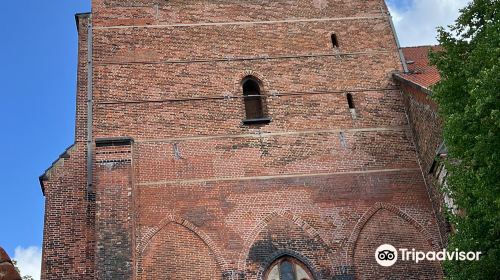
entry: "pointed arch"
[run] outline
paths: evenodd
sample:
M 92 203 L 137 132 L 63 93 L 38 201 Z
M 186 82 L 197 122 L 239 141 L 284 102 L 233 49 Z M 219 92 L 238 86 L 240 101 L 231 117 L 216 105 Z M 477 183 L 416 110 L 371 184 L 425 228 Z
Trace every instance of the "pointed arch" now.
M 428 243 L 433 249 L 433 250 L 438 251 L 440 247 L 440 243 L 419 223 L 412 217 L 394 205 L 389 203 L 377 202 L 370 209 L 366 211 L 360 219 L 359 219 L 349 237 L 349 239 L 346 245 L 345 254 L 345 265 L 353 265 L 354 261 L 354 253 L 357 241 L 360 234 L 362 230 L 371 218 L 377 213 L 381 210 L 386 210 L 401 218 L 406 222 L 410 224 L 419 232 L 423 235 L 425 239 Z
M 279 250 L 270 256 L 269 256 L 264 265 L 260 267 L 257 275 L 257 279 L 263 280 L 265 275 L 266 270 L 277 260 L 284 257 L 289 257 L 297 260 L 303 264 L 311 273 L 314 279 L 320 279 L 319 273 L 315 268 L 311 260 L 310 260 L 305 256 L 295 251 L 286 249 L 284 250 Z
M 222 256 L 221 252 L 216 244 L 212 240 L 209 236 L 192 223 L 180 217 L 169 215 L 161 220 L 159 224 L 142 237 L 140 241 L 137 244 L 136 248 L 136 252 L 139 257 L 142 257 L 148 246 L 151 242 L 155 235 L 168 225 L 172 223 L 179 225 L 185 228 L 197 236 L 208 248 L 214 255 L 217 264 L 222 271 L 224 271 L 228 268 L 226 260 Z
M 257 224 L 252 231 L 247 234 L 244 240 L 243 249 L 239 257 L 238 264 L 238 271 L 246 271 L 246 264 L 247 256 L 249 255 L 251 247 L 262 230 L 273 220 L 278 217 L 284 218 L 288 220 L 301 229 L 308 235 L 312 238 L 317 241 L 330 251 L 331 249 L 328 244 L 315 228 L 311 226 L 299 216 L 293 214 L 287 211 L 283 210 L 279 210 L 273 212 L 268 215 Z

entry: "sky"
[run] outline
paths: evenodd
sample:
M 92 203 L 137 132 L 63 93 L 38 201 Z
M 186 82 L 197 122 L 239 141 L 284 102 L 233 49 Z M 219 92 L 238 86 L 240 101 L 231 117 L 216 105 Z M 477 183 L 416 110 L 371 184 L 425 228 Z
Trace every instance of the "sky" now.
M 458 16 L 460 9 L 466 6 L 469 0 L 386 0 L 393 19 L 401 46 L 417 46 L 422 45 L 437 44 L 436 35 L 437 37 L 436 27 L 441 26 L 445 27 L 453 23 Z
M 23 275 L 30 275 L 39 280 L 43 228 L 44 200 L 40 189 L 38 178 L 43 172 L 74 141 L 74 131 L 77 49 L 77 37 L 74 17 L 75 13 L 90 11 L 90 0 L 18 0 L 5 2 L 0 20 L 0 56 L 2 63 L 0 70 L 0 118 L 1 122 L 0 149 L 0 204 L 2 211 L 0 230 L 0 246 L 4 247 L 11 257 L 17 260 Z M 466 5 L 467 0 L 387 0 L 397 31 L 402 46 L 411 46 L 436 44 L 436 27 L 450 25 L 458 15 L 458 10 Z

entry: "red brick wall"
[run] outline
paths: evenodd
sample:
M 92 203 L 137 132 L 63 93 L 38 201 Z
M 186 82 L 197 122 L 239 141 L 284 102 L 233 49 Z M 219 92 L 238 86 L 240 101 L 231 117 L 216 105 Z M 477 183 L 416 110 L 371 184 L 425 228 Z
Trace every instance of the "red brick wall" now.
M 223 275 L 214 255 L 200 237 L 183 226 L 175 223 L 169 223 L 156 234 L 154 239 L 148 246 L 138 261 L 139 265 L 138 279 L 152 280 L 157 279 L 197 279 L 210 280 Z M 196 258 L 196 262 L 185 261 L 191 259 Z
M 442 123 L 438 113 L 437 104 L 431 99 L 429 95 L 421 90 L 415 88 L 408 85 L 403 84 L 400 85 L 403 92 L 403 99 L 410 123 L 415 139 L 416 148 L 421 157 L 421 161 L 424 171 L 429 171 L 434 160 L 438 149 L 442 142 Z
M 382 279 L 390 275 L 397 275 L 398 279 L 429 279 L 442 278 L 442 272 L 439 263 L 424 261 L 419 264 L 399 261 L 390 267 L 383 267 L 377 264 L 374 258 L 373 247 L 377 247 L 381 244 L 387 243 L 392 245 L 396 248 L 407 248 L 409 251 L 413 249 L 425 252 L 438 249 L 427 240 L 425 234 L 415 227 L 393 213 L 385 209 L 379 209 L 365 225 L 360 234 L 358 240 L 355 250 L 355 255 L 356 279 Z
M 257 277 L 262 277 L 263 272 L 262 268 L 269 266 L 274 257 L 282 253 L 291 254 L 293 257 L 294 252 L 300 252 L 299 258 L 303 254 L 309 265 L 315 269 L 314 274 L 321 279 L 326 279 L 333 275 L 332 270 L 335 264 L 332 259 L 334 252 L 322 238 L 318 235 L 308 232 L 304 225 L 293 220 L 293 216 L 287 217 L 278 214 L 267 222 L 258 235 L 254 237 L 253 243 L 249 249 L 246 261 L 246 275 L 247 279 L 260 279 Z
M 88 215 L 85 187 L 85 146 L 77 144 L 68 150 L 69 158 L 60 160 L 49 172 L 49 180 L 45 180 L 45 216 L 42 269 L 41 279 L 90 279 L 83 275 L 91 276 L 93 272 L 93 254 L 86 245 L 90 245 L 88 238 L 91 238 L 91 227 L 93 222 Z
M 400 85 L 403 91 L 403 99 L 415 141 L 416 147 L 422 168 L 428 187 L 430 196 L 439 225 L 442 240 L 446 244 L 450 230 L 450 226 L 446 219 L 446 210 L 443 196 L 440 190 L 440 185 L 436 177 L 436 173 L 431 170 L 434 162 L 437 160 L 437 152 L 443 142 L 442 132 L 443 128 L 442 120 L 439 116 L 437 105 L 426 92 L 408 84 L 404 83 Z
M 93 0 L 94 42 L 94 89 L 93 140 L 108 137 L 130 137 L 135 140 L 127 146 L 96 147 L 94 156 L 95 228 L 87 237 L 95 255 L 95 274 L 98 279 L 191 279 L 259 279 L 273 260 L 282 255 L 295 256 L 312 271 L 317 279 L 329 279 L 373 267 L 363 261 L 372 256 L 379 241 L 374 234 L 394 222 L 393 228 L 415 227 L 428 236 L 432 244 L 439 244 L 437 225 L 417 159 L 402 97 L 392 80 L 391 72 L 402 69 L 383 1 L 335 1 L 331 0 L 263 1 L 129 1 Z M 251 126 L 241 124 L 245 114 L 240 80 L 251 74 L 262 82 L 270 124 Z M 371 222 L 370 214 L 382 205 L 393 210 L 385 225 Z M 420 264 L 423 279 L 440 278 L 439 267 L 429 264 Z M 356 109 L 356 118 L 351 117 L 346 98 L 347 91 L 352 93 Z M 340 49 L 332 49 L 330 38 L 332 32 L 337 33 Z M 395 269 L 390 276 L 403 278 L 407 270 Z M 46 232 L 46 243 L 53 239 L 54 232 Z M 421 239 L 414 239 L 416 246 L 425 245 Z M 66 218 L 80 217 L 81 213 L 71 213 Z M 86 117 L 77 115 L 81 125 Z M 80 158 L 83 169 L 85 160 L 82 154 Z M 82 176 L 81 191 L 86 186 Z M 59 279 L 72 279 L 65 274 Z M 366 244 L 367 237 L 375 241 Z

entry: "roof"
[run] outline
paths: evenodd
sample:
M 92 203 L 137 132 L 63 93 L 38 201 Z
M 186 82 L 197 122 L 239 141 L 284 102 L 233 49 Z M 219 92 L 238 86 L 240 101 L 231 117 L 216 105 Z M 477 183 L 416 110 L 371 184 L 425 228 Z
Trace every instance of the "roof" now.
M 10 258 L 3 248 L 1 246 L 0 249 L 0 277 L 1 279 L 10 280 L 21 280 L 21 278 L 19 274 L 16 270 Z
M 41 176 L 39 176 L 39 181 L 43 195 L 45 195 L 45 188 L 44 181 L 48 179 L 48 175 L 52 169 L 60 163 L 62 162 L 62 160 L 69 158 L 69 152 L 75 145 L 73 144 L 67 148 L 51 165 L 48 169 L 47 168 Z
M 75 16 L 76 25 L 78 32 L 79 30 L 80 22 L 80 18 L 84 18 L 92 16 L 91 15 L 91 13 L 76 13 Z
M 409 73 L 402 73 L 398 74 L 398 76 L 425 89 L 429 89 L 433 85 L 440 81 L 440 74 L 435 66 L 430 65 L 429 58 L 429 51 L 431 50 L 436 51 L 442 49 L 438 46 L 419 46 L 417 47 L 410 47 L 402 48 L 403 53 L 408 67 Z

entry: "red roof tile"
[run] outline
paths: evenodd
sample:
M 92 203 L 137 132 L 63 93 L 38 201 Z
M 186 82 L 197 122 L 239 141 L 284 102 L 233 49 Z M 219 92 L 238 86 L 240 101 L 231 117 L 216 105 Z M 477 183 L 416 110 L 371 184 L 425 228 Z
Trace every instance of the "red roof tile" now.
M 402 48 L 404 56 L 408 65 L 409 73 L 404 74 L 400 74 L 401 77 L 421 86 L 428 89 L 431 86 L 435 84 L 440 80 L 440 76 L 438 71 L 436 67 L 429 65 L 429 59 L 428 55 L 430 50 L 438 50 L 441 48 L 438 46 L 421 46 L 417 47 L 412 47 Z

